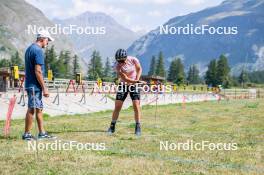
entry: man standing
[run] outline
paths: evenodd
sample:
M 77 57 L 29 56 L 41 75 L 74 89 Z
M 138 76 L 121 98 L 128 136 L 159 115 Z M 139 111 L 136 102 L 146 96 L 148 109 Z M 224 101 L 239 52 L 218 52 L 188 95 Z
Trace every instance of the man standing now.
M 138 59 L 134 57 L 130 56 L 127 56 L 127 52 L 123 49 L 118 49 L 115 55 L 116 62 L 117 61 L 115 66 L 117 74 L 121 79 L 121 84 L 119 84 L 119 88 L 116 97 L 115 104 L 115 108 L 112 115 L 112 119 L 108 133 L 111 134 L 115 132 L 115 127 L 117 119 L 118 119 L 119 113 L 126 98 L 128 94 L 129 93 L 132 100 L 135 118 L 136 125 L 135 128 L 135 134 L 138 136 L 142 135 L 141 134 L 141 128 L 140 121 L 141 117 L 140 102 L 140 93 L 136 87 L 136 85 L 141 84 L 145 84 L 145 82 L 139 80 L 141 76 L 142 72 L 142 69 Z
M 38 126 L 39 131 L 38 138 L 42 139 L 43 138 L 55 138 L 45 132 L 43 124 L 43 116 L 42 109 L 43 111 L 42 92 L 45 97 L 49 97 L 49 93 L 47 88 L 44 83 L 44 71 L 45 73 L 44 66 L 45 68 L 44 61 L 44 57 L 43 48 L 47 47 L 49 41 L 53 41 L 54 40 L 50 35 L 48 31 L 43 30 L 38 33 L 37 36 L 36 42 L 29 46 L 26 51 L 25 56 L 25 88 L 27 92 L 28 96 L 28 109 L 26 114 L 25 123 L 25 131 L 22 137 L 23 140 L 30 140 L 34 138 L 30 132 L 32 128 L 33 118 L 36 110 L 36 118 Z

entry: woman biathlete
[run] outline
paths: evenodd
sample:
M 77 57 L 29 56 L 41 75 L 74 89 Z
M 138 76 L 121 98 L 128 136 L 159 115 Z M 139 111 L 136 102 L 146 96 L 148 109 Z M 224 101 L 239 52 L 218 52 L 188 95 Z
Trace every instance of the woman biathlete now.
M 136 86 L 140 84 L 144 84 L 147 82 L 141 81 L 140 82 L 140 78 L 142 73 L 142 69 L 139 60 L 136 58 L 131 56 L 127 56 L 127 54 L 126 50 L 122 49 L 118 49 L 116 52 L 115 57 L 116 60 L 115 69 L 119 78 L 121 79 L 121 83 L 119 84 L 115 102 L 115 108 L 112 115 L 112 120 L 110 126 L 107 133 L 111 134 L 115 132 L 115 128 L 116 122 L 119 116 L 119 113 L 122 108 L 123 103 L 125 100 L 129 92 L 129 94 L 132 100 L 134 112 L 135 122 L 136 123 L 135 128 L 135 134 L 138 136 L 142 135 L 141 134 L 141 126 L 140 121 L 141 117 L 140 100 L 140 93 L 136 87 Z

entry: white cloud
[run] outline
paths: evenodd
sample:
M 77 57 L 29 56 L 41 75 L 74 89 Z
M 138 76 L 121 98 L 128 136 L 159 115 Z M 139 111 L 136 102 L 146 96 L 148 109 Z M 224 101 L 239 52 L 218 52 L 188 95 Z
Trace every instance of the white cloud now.
M 182 0 L 181 3 L 187 5 L 191 6 L 200 5 L 206 2 L 204 1 L 206 0 Z
M 257 45 L 253 45 L 252 48 L 255 53 L 256 57 L 256 61 L 253 66 L 254 70 L 258 71 L 259 70 L 263 70 L 264 62 L 264 47 L 263 45 L 259 47 Z
M 71 17 L 76 16 L 87 11 L 94 12 L 102 12 L 107 14 L 113 17 L 119 23 L 135 31 L 141 30 L 142 26 L 148 31 L 165 22 L 171 18 L 180 15 L 186 14 L 195 11 L 200 10 L 209 6 L 218 4 L 221 0 L 124 0 L 120 1 L 112 0 L 50 0 L 25 0 L 28 2 L 38 8 L 50 19 L 56 18 L 63 19 Z
M 246 35 L 248 37 L 252 36 L 254 33 L 258 31 L 258 29 L 250 29 Z
M 118 22 L 125 26 L 132 26 L 132 17 L 130 13 L 126 10 L 120 7 L 118 7 L 113 5 L 109 5 L 106 3 L 101 2 L 103 1 L 98 1 L 92 0 L 88 1 L 82 0 L 72 0 L 73 6 L 71 10 L 69 11 L 71 15 L 69 16 L 75 16 L 87 11 L 94 12 L 102 12 L 111 16 L 118 20 Z
M 145 29 L 149 28 L 147 26 L 139 25 L 133 25 L 130 29 L 133 31 L 141 34 L 142 32 L 142 34 L 147 33 L 148 30 Z
M 125 0 L 126 3 L 133 4 L 152 4 L 161 5 L 176 4 L 191 5 L 191 6 L 198 5 L 202 4 L 206 2 L 206 0 Z
M 158 17 L 162 16 L 162 13 L 159 11 L 157 11 L 153 10 L 155 11 L 150 11 L 147 13 L 149 17 L 150 16 L 154 17 Z
M 126 11 L 124 9 L 116 7 L 112 5 L 106 5 L 108 4 L 101 2 L 103 1 L 97 1 L 91 0 L 93 1 L 77 0 L 72 0 L 73 6 L 73 7 L 70 11 L 70 13 L 74 16 L 78 15 L 79 14 L 87 11 L 94 12 L 102 12 L 111 15 L 124 14 Z
M 73 11 L 72 10 L 67 8 L 64 2 L 63 6 L 61 3 L 62 3 L 61 0 L 47 0 L 43 1 L 39 0 L 25 0 L 29 3 L 33 5 L 37 8 L 41 10 L 44 14 L 46 16 L 50 19 L 57 18 L 62 19 L 70 17 L 74 15 L 76 14 L 71 12 Z M 68 3 L 71 1 L 67 1 Z
M 58 0 L 47 0 L 43 1 L 37 0 L 25 0 L 29 3 L 40 9 L 44 12 L 44 14 L 51 18 L 60 18 L 62 19 L 67 18 L 78 15 L 82 13 L 87 11 L 94 12 L 101 12 L 105 13 L 109 15 L 124 15 L 127 11 L 119 7 L 111 5 L 108 5 L 105 0 L 105 2 L 101 1 L 89 0 L 90 1 L 82 0 L 70 0 L 66 1 Z M 65 7 L 66 5 L 64 4 L 70 4 L 70 7 Z
M 159 5 L 164 4 L 162 5 L 169 4 L 177 1 L 175 0 L 125 0 L 126 3 L 133 4 L 157 4 Z

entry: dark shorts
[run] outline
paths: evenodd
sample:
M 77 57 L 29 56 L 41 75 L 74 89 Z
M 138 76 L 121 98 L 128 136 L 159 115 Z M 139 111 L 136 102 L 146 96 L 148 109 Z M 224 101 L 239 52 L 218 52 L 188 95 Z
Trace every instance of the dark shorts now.
M 28 108 L 32 108 L 43 109 L 42 95 L 42 91 L 35 91 L 35 93 L 32 92 L 34 91 L 27 91 L 28 97 Z
M 125 100 L 128 94 L 128 92 L 132 100 L 140 100 L 140 91 L 136 91 L 136 88 L 132 86 L 131 87 L 129 85 L 123 85 L 121 86 L 123 87 L 119 86 L 118 91 L 116 95 L 116 100 L 126 101 Z M 129 86 L 130 88 L 129 90 Z

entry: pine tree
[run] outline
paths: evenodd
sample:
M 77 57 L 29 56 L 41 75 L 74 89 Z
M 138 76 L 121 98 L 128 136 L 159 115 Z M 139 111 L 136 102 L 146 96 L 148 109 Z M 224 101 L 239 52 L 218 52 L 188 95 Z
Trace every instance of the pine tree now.
M 64 64 L 65 62 L 65 55 L 63 51 L 61 51 L 59 55 L 59 57 L 57 61 L 58 72 L 56 72 L 54 76 L 58 77 L 59 78 L 65 78 L 66 76 L 66 69 Z
M 53 74 L 57 74 L 58 72 L 57 60 L 56 57 L 57 57 L 56 54 L 55 49 L 53 44 L 49 50 L 48 47 L 45 51 L 45 72 L 47 76 L 47 74 L 49 69 L 51 69 L 53 72 Z
M 185 80 L 184 66 L 181 59 L 179 58 L 177 59 L 176 60 L 176 78 L 174 82 L 175 83 L 179 85 L 182 84 L 184 84 Z
M 88 80 L 97 80 L 98 78 L 102 78 L 103 72 L 102 73 L 103 68 L 100 54 L 98 53 L 100 52 L 94 51 L 93 52 L 91 58 L 90 63 L 88 67 Z
M 73 74 L 74 76 L 78 73 L 80 72 L 80 66 L 78 56 L 75 54 L 73 58 Z
M 57 73 L 59 78 L 65 78 L 69 79 L 73 78 L 72 72 L 72 68 L 71 64 L 72 66 L 71 52 L 69 51 L 61 51 L 59 57 L 59 59 L 57 61 L 57 66 L 56 66 L 58 69 L 58 73 Z
M 19 55 L 19 53 L 17 50 L 15 54 L 11 56 L 11 63 L 13 66 L 17 65 L 15 66 L 19 66 L 18 67 L 23 69 L 24 65 L 22 60 Z
M 167 80 L 171 82 L 173 82 L 176 78 L 177 74 L 176 76 L 177 70 L 177 62 L 175 58 L 171 63 L 168 71 L 168 75 Z
M 50 67 L 51 70 L 56 71 L 57 71 L 57 67 L 56 63 L 57 59 L 56 61 L 57 57 L 56 59 L 57 56 L 55 50 L 54 45 L 52 45 L 50 50 L 49 51 L 49 58 L 50 60 L 49 61 L 51 66 Z
M 192 84 L 193 78 L 193 68 L 192 64 L 189 68 L 187 75 L 187 79 L 188 83 Z
M 11 64 L 10 60 L 6 59 L 2 59 L 1 61 L 0 59 L 0 68 L 5 67 L 10 67 L 11 65 Z
M 226 88 L 229 87 L 230 83 L 230 78 L 229 74 L 230 72 L 230 68 L 228 64 L 227 58 L 223 55 L 221 55 L 217 63 L 217 84 L 220 85 L 224 85 L 222 86 Z
M 155 72 L 157 76 L 165 77 L 165 71 L 164 62 L 164 58 L 162 52 L 160 52 L 159 55 L 156 67 L 156 71 Z
M 206 72 L 205 78 L 206 84 L 212 86 L 212 87 L 216 87 L 217 85 L 217 62 L 214 58 L 213 60 L 211 60 L 208 66 L 208 70 Z
M 151 62 L 149 70 L 148 75 L 151 76 L 155 75 L 156 61 L 156 60 L 155 56 L 152 56 Z
M 188 73 L 187 79 L 188 83 L 192 84 L 193 80 L 193 75 L 194 77 L 193 73 L 194 73 L 192 64 L 189 68 L 188 72 L 187 75 Z
M 185 80 L 184 66 L 180 58 L 176 58 L 178 59 L 175 59 L 171 62 L 170 67 L 168 72 L 168 76 L 167 80 L 175 83 L 181 85 L 179 84 L 183 84 Z
M 264 71 L 254 71 L 248 74 L 249 80 L 249 81 L 253 83 L 264 84 Z
M 45 75 L 49 74 L 48 73 L 49 68 L 50 70 L 50 65 L 49 61 L 50 63 L 49 58 L 50 60 L 49 55 L 49 48 L 46 48 L 45 51 L 45 61 L 44 59 L 45 65 Z
M 242 86 L 244 88 L 245 87 L 245 83 L 249 82 L 249 77 L 247 72 L 244 68 L 241 72 L 241 74 L 239 76 L 239 82 Z
M 193 76 L 193 84 L 197 84 L 201 83 L 201 79 L 199 74 L 200 74 L 199 70 L 195 64 L 193 67 L 193 73 L 194 71 Z
M 190 84 L 199 84 L 201 82 L 200 79 L 199 75 L 199 71 L 196 65 L 191 65 L 188 72 L 188 76 L 187 79 Z
M 103 80 L 106 81 L 111 81 L 112 79 L 112 69 L 110 64 L 110 60 L 107 56 L 107 59 L 105 63 L 103 74 Z
M 111 67 L 112 69 L 112 76 L 111 76 L 113 80 L 118 79 L 118 76 L 116 71 L 115 66 Z M 112 65 L 116 65 L 115 64 L 115 62 L 113 62 Z

